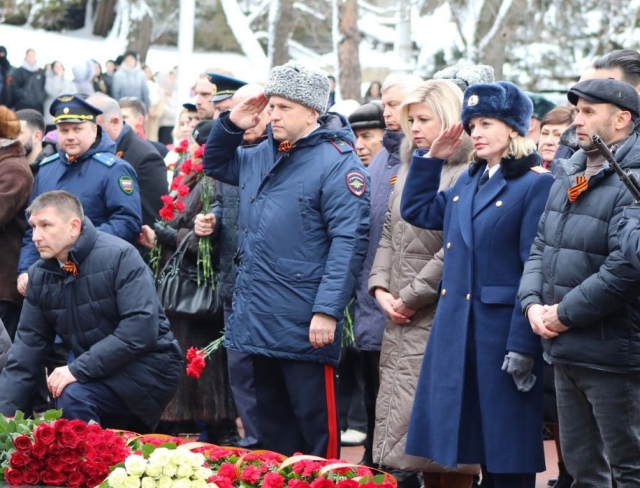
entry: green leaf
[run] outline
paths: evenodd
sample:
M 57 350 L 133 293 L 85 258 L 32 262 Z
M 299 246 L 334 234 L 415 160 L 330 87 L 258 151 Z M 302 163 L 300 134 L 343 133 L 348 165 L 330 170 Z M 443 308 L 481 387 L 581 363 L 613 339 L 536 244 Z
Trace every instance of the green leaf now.
M 17 432 L 17 425 L 15 421 L 10 419 L 9 424 L 7 429 L 7 433 L 12 434 Z
M 20 421 L 24 420 L 24 414 L 22 411 L 18 410 L 17 410 L 14 416 L 14 420 L 16 421 Z
M 385 475 L 383 474 L 378 474 L 373 477 L 373 482 L 377 484 L 382 484 L 385 480 Z
M 170 449 L 176 449 L 177 447 L 177 443 L 173 442 L 168 442 L 164 443 L 161 443 L 159 447 Z
M 45 412 L 43 417 L 44 421 L 49 422 L 56 420 L 62 417 L 62 410 L 60 409 L 57 410 L 53 409 Z
M 156 447 L 152 444 L 148 443 L 144 444 L 143 443 L 141 450 L 145 459 L 147 459 L 152 452 L 155 451 Z

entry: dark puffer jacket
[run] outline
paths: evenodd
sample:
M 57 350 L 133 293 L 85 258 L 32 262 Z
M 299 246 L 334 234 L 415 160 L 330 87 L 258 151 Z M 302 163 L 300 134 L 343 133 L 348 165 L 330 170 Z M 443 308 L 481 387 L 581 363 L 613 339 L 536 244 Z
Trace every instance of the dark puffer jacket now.
M 36 384 L 46 351 L 57 334 L 76 359 L 68 367 L 78 382 L 101 381 L 113 390 L 151 432 L 165 407 L 176 391 L 183 365 L 181 351 L 169 328 L 169 324 L 158 301 L 152 274 L 134 247 L 118 238 L 96 230 L 91 222 L 85 218 L 81 235 L 68 256 L 78 266 L 79 274 L 76 278 L 62 271 L 56 259 L 39 260 L 29 269 L 29 283 L 16 338 L 6 367 L 0 376 L 0 413 L 12 416 L 17 409 L 24 409 Z
M 237 235 L 238 225 L 239 191 L 237 186 L 224 183 L 218 181 L 216 197 L 222 209 L 222 215 L 220 229 L 220 240 L 219 244 L 220 258 L 219 292 L 221 300 L 231 301 L 233 293 L 237 271 L 237 266 L 234 259 L 238 246 L 238 239 Z
M 580 150 L 571 159 L 560 162 L 564 170 L 557 175 L 540 222 L 537 236 L 532 246 L 530 257 L 525 266 L 518 296 L 524 309 L 533 304 L 558 304 L 558 319 L 570 329 L 552 340 L 544 341 L 545 350 L 553 362 L 574 364 L 612 371 L 640 370 L 640 271 L 636 271 L 624 258 L 619 248 L 617 231 L 623 208 L 633 202 L 632 197 L 608 163 L 589 180 L 589 188 L 572 203 L 568 201 L 568 189 L 575 184 L 575 176 L 585 170 L 587 157 Z M 640 168 L 640 135 L 633 133 L 617 151 L 616 157 L 623 168 Z

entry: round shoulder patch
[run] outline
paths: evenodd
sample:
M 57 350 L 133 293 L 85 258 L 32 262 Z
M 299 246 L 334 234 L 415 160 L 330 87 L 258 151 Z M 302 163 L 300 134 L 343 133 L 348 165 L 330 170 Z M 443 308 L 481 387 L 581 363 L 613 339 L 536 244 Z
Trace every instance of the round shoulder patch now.
M 119 185 L 121 189 L 124 193 L 128 195 L 132 194 L 134 189 L 133 184 L 132 178 L 128 175 L 124 175 L 119 178 Z
M 359 197 L 365 193 L 366 187 L 366 179 L 363 173 L 356 171 L 349 171 L 346 176 L 346 181 L 348 189 L 355 195 Z

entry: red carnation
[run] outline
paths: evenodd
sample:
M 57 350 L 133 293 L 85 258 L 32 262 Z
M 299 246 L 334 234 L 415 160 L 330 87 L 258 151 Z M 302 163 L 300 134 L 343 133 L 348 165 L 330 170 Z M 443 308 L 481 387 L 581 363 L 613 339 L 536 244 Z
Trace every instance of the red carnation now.
M 164 205 L 172 206 L 173 204 L 173 197 L 169 195 L 162 195 L 160 199 Z
M 260 470 L 255 466 L 248 465 L 243 469 L 240 477 L 241 481 L 251 484 L 255 484 L 260 480 L 261 474 Z
M 188 195 L 189 191 L 189 187 L 185 185 L 181 184 L 179 184 L 177 188 L 177 192 L 179 197 L 183 198 Z
M 223 463 L 220 467 L 218 471 L 218 475 L 231 479 L 229 480 L 233 480 L 236 478 L 237 470 L 236 472 L 236 467 L 234 464 L 230 463 Z
M 328 479 L 323 477 L 320 477 L 313 480 L 310 485 L 310 488 L 335 488 L 335 483 L 332 481 Z
M 172 207 L 164 207 L 159 211 L 159 216 L 164 220 L 168 220 L 166 221 L 172 220 L 175 216 L 174 211 Z
M 271 472 L 269 473 L 265 474 L 262 487 L 267 488 L 283 488 L 285 480 L 283 476 L 277 473 Z
M 181 200 L 177 200 L 175 203 L 175 210 L 179 213 L 180 213 L 184 212 L 185 208 L 185 205 L 183 201 Z
M 40 477 L 36 469 L 30 469 L 23 472 L 23 482 L 26 484 L 30 485 L 34 485 L 38 484 Z
M 183 181 L 184 177 L 183 175 L 178 175 L 173 178 L 170 188 L 172 190 L 177 190 L 178 186 L 182 184 L 182 179 Z
M 200 159 L 203 157 L 206 145 L 207 144 L 202 144 L 204 145 L 200 146 L 194 151 L 193 156 L 196 159 Z
M 193 171 L 197 173 L 202 172 L 203 170 L 203 163 L 197 163 L 193 165 Z
M 215 485 L 219 488 L 233 488 L 233 486 L 232 481 L 228 478 L 218 475 L 213 475 L 206 481 L 209 483 L 215 483 Z
M 310 486 L 308 482 L 303 480 L 297 479 L 291 479 L 287 484 L 287 488 L 309 488 Z
M 13 443 L 15 448 L 19 451 L 27 453 L 31 450 L 32 444 L 31 440 L 28 436 L 24 435 L 20 435 L 14 439 Z
M 193 169 L 192 165 L 192 161 L 191 159 L 187 159 L 181 164 L 180 169 L 181 173 L 185 175 L 189 175 L 192 171 Z
M 187 366 L 187 375 L 194 378 L 199 379 L 206 365 L 205 358 L 201 355 L 197 355 Z
M 192 346 L 187 350 L 186 357 L 187 361 L 191 362 L 196 356 L 197 355 L 201 353 L 201 350 L 196 348 Z M 220 450 L 222 455 L 217 457 L 225 457 L 229 453 L 225 450 Z M 215 458 L 211 457 L 213 453 L 213 450 L 210 454 L 210 459 L 214 459 Z
M 37 426 L 34 431 L 34 437 L 36 441 L 41 443 L 47 446 L 51 444 L 55 441 L 55 430 L 49 425 L 44 423 Z
M 336 488 L 359 488 L 359 485 L 358 481 L 351 479 L 347 479 L 349 480 L 344 480 L 339 482 L 336 484 Z
M 187 151 L 189 144 L 189 143 L 188 139 L 183 139 L 174 149 L 176 153 L 183 153 Z
M 8 485 L 18 485 L 23 484 L 24 480 L 22 471 L 15 469 L 11 468 L 7 468 L 4 473 L 4 477 Z
M 16 451 L 11 454 L 10 460 L 10 466 L 13 468 L 20 468 L 24 467 L 28 465 L 29 460 L 28 456 L 24 453 L 19 451 Z

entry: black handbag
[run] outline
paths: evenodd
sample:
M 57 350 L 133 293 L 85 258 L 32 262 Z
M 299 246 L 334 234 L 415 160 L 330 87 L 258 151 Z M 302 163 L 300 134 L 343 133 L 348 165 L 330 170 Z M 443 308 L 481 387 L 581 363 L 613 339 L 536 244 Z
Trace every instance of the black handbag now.
M 194 231 L 190 231 L 183 239 L 175 252 L 163 268 L 160 274 L 158 286 L 158 293 L 160 301 L 166 313 L 180 318 L 201 319 L 211 318 L 217 314 L 220 308 L 220 302 L 217 283 L 217 274 L 212 282 L 198 284 L 198 268 L 185 257 L 188 242 Z

